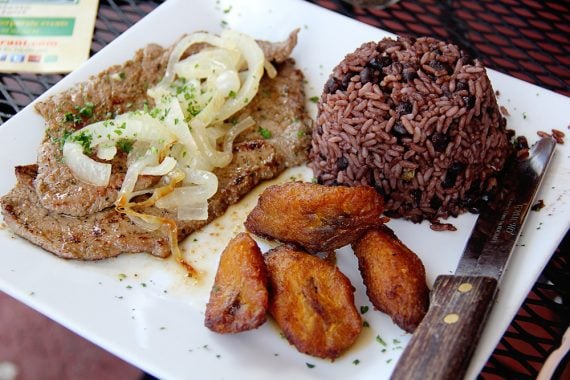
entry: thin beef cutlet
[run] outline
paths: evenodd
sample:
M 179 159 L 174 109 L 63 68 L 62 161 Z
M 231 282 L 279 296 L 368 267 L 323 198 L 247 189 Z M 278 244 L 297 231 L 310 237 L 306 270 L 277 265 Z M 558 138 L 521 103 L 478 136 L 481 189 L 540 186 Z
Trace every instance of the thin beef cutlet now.
M 21 169 L 17 169 L 18 182 L 15 188 L 0 200 L 5 221 L 14 232 L 60 257 L 90 260 L 116 256 L 122 252 L 149 252 L 157 256 L 164 257 L 169 255 L 168 228 L 163 228 L 149 232 L 131 222 L 127 217 L 112 208 L 118 184 L 107 187 L 92 186 L 67 176 L 69 169 L 56 159 L 46 165 L 40 156 L 37 167 L 26 167 L 24 176 Z M 292 58 L 275 65 L 278 73 L 276 78 L 263 77 L 256 98 L 235 117 L 251 116 L 258 123 L 271 123 L 273 127 L 271 137 L 267 139 L 255 132 L 259 126 L 255 125 L 250 132 L 244 132 L 247 136 L 234 144 L 234 156 L 230 165 L 215 170 L 219 184 L 217 193 L 209 200 L 208 221 L 177 221 L 175 212 L 151 207 L 139 211 L 150 214 L 166 217 L 176 222 L 179 240 L 223 214 L 229 205 L 234 204 L 262 181 L 276 176 L 289 166 L 297 165 L 305 161 L 310 140 L 311 121 L 304 109 L 303 75 L 295 66 Z M 49 135 L 54 123 L 60 121 L 66 106 L 62 102 L 61 107 L 50 107 L 40 112 L 48 121 L 48 132 L 43 146 L 58 147 L 54 154 L 62 155 L 57 144 L 59 135 Z M 138 52 L 135 58 L 140 65 L 154 67 L 162 58 L 155 45 Z M 116 112 L 126 111 L 125 101 L 133 98 L 128 96 L 121 97 L 116 90 L 118 98 L 110 97 Z M 266 114 L 260 95 L 278 102 L 272 112 Z M 136 63 L 129 61 L 125 65 L 108 69 L 106 75 L 122 72 Z M 70 196 L 65 202 L 46 207 L 45 197 L 56 198 Z M 45 173 L 55 170 L 56 175 L 50 174 L 54 184 L 47 184 Z M 94 119 L 103 117 L 95 106 Z M 45 190 L 53 185 L 56 189 L 48 195 Z M 64 187 L 57 187 L 57 178 L 61 179 Z M 291 149 L 282 149 L 287 143 Z M 147 239 L 153 242 L 141 243 Z

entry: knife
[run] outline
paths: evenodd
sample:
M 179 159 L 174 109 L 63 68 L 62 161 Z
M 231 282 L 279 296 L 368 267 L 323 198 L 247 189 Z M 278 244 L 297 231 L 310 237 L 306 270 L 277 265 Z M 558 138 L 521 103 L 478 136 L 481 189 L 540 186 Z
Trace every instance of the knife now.
M 481 212 L 471 234 L 454 275 L 441 275 L 436 278 L 432 292 L 429 310 L 408 344 L 397 364 L 391 378 L 395 380 L 406 379 L 460 379 L 464 376 L 497 292 L 499 280 L 507 264 L 531 205 L 554 153 L 556 142 L 551 138 L 543 138 L 532 147 L 527 158 L 520 161 L 514 160 L 506 169 L 502 178 L 505 191 L 499 202 Z

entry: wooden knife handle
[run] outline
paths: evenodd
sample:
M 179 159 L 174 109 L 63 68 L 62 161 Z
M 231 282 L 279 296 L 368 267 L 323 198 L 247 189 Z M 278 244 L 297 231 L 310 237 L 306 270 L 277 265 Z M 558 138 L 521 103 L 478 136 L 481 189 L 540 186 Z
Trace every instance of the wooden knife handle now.
M 406 379 L 462 379 L 468 367 L 473 352 L 494 299 L 497 287 L 497 280 L 489 277 L 461 276 L 443 275 L 436 279 L 432 293 L 431 304 L 428 312 L 414 334 L 398 362 L 391 378 L 395 380 Z

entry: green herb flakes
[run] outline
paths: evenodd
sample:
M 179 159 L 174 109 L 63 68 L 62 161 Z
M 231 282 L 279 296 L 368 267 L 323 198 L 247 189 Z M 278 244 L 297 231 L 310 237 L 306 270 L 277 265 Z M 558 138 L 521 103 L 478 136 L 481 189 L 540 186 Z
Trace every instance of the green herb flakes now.
M 259 127 L 258 131 L 264 139 L 270 139 L 272 136 L 271 131 L 265 128 Z
M 364 305 L 360 307 L 360 310 L 361 314 L 365 314 L 369 309 L 369 307 L 365 305 Z
M 315 365 L 311 363 L 308 363 L 307 361 L 306 366 L 311 369 L 315 367 Z
M 362 326 L 366 328 L 369 328 L 370 326 L 371 325 L 367 322 L 369 321 L 364 320 Z
M 92 141 L 92 135 L 84 131 L 82 131 L 77 134 L 70 135 L 67 139 L 78 143 L 82 146 L 84 154 L 89 155 L 92 153 L 91 145 Z
M 387 345 L 385 341 L 379 336 L 381 335 L 377 335 L 376 338 L 375 338 L 378 343 L 386 347 Z
M 313 96 L 309 98 L 310 101 L 314 103 L 317 103 L 319 99 L 319 97 L 317 96 Z
M 121 273 L 118 275 L 119 281 L 122 281 L 127 278 L 127 275 L 123 273 Z
M 94 104 L 90 102 L 86 102 L 83 106 L 84 107 L 79 108 L 78 112 L 82 117 L 91 118 L 93 115 L 94 108 Z
M 352 364 L 355 365 L 356 365 L 360 364 L 360 360 L 358 359 L 354 359 L 356 360 L 353 360 Z
M 133 149 L 134 141 L 129 139 L 126 139 L 122 138 L 124 139 L 119 139 L 117 142 L 117 148 L 123 152 L 125 153 L 129 153 Z

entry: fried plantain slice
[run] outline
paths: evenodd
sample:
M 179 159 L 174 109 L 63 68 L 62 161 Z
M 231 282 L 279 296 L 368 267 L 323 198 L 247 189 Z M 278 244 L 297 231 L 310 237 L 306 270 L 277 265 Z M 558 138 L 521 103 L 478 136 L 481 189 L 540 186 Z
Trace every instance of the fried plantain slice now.
M 256 206 L 248 216 L 245 225 L 249 231 L 263 237 L 299 245 L 313 252 L 331 251 L 356 241 L 364 232 L 381 224 L 382 220 L 380 216 L 383 210 L 383 198 L 371 187 L 366 186 L 346 187 L 338 186 L 334 187 L 302 182 L 290 182 L 285 184 L 270 186 L 261 195 Z
M 230 241 L 221 256 L 213 287 L 210 294 L 210 298 L 206 307 L 205 320 L 205 326 L 211 330 L 220 333 L 235 333 L 256 328 L 266 321 L 268 302 L 267 278 L 263 256 L 255 241 L 246 233 L 240 233 Z
M 413 332 L 425 315 L 429 306 L 429 290 L 426 283 L 425 269 L 421 261 L 414 252 L 413 252 L 400 241 L 391 229 L 386 226 L 382 226 L 376 229 L 368 231 L 361 239 L 352 245 L 354 252 L 358 259 L 360 272 L 367 290 L 367 295 L 375 308 L 388 314 L 397 325 L 408 332 Z
M 317 257 L 290 246 L 283 245 L 269 251 L 265 257 L 268 274 L 270 298 L 269 311 L 280 327 L 288 341 L 301 352 L 318 357 L 334 359 L 338 357 L 355 342 L 362 328 L 362 321 L 354 303 L 354 289 L 346 276 L 335 266 Z

